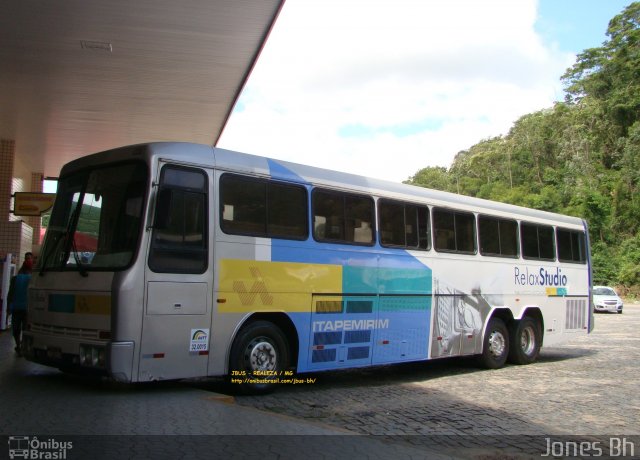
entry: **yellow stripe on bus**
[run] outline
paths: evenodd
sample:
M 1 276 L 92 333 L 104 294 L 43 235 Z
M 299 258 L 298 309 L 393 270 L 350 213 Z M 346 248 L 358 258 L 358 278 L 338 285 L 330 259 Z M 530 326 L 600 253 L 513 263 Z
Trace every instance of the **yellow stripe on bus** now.
M 299 312 L 311 311 L 311 293 L 337 293 L 342 291 L 342 267 L 338 265 L 226 259 L 220 262 L 218 305 L 218 312 L 276 311 Z
M 110 315 L 111 311 L 111 296 L 91 295 L 75 295 L 75 313 L 105 315 Z

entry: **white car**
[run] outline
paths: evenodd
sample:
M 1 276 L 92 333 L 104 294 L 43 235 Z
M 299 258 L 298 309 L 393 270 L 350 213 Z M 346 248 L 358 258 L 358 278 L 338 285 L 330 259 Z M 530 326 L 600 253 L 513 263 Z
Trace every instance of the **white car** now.
M 601 286 L 593 286 L 593 301 L 595 309 L 595 312 L 616 312 L 621 314 L 623 309 L 623 302 L 622 300 L 611 287 Z

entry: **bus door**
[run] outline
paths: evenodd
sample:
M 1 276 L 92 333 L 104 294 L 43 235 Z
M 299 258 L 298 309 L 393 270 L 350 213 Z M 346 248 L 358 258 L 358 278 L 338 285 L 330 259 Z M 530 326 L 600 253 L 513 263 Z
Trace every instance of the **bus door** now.
M 209 349 L 212 308 L 213 266 L 210 255 L 210 228 L 208 208 L 212 202 L 211 191 L 212 171 L 203 169 L 172 164 L 161 164 L 156 192 L 155 207 L 147 260 L 145 282 L 145 298 L 139 366 L 139 381 L 149 380 L 193 377 L 206 375 Z

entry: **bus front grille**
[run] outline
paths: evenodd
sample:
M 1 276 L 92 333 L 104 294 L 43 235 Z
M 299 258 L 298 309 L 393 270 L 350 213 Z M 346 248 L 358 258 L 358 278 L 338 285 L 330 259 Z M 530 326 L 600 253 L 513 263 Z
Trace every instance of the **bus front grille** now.
M 99 340 L 99 331 L 95 329 L 87 329 L 52 325 L 37 323 L 31 323 L 30 328 L 32 332 L 52 335 L 73 338 L 94 339 Z

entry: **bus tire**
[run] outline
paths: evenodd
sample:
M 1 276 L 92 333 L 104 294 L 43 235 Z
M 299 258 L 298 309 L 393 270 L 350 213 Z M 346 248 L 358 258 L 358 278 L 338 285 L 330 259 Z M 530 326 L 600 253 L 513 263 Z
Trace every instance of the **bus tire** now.
M 229 381 L 234 392 L 249 394 L 263 394 L 274 390 L 281 372 L 289 367 L 289 346 L 286 338 L 280 329 L 272 323 L 267 321 L 255 321 L 242 328 L 234 340 L 230 355 Z
M 479 361 L 482 367 L 490 369 L 495 369 L 503 367 L 506 362 L 509 352 L 509 336 L 508 331 L 504 323 L 500 318 L 492 317 L 489 321 L 483 341 L 483 348 L 482 353 L 479 357 Z
M 541 347 L 541 330 L 539 322 L 530 317 L 525 317 L 515 323 L 511 329 L 510 342 L 510 347 L 508 360 L 512 363 L 522 365 L 530 364 L 536 361 Z

